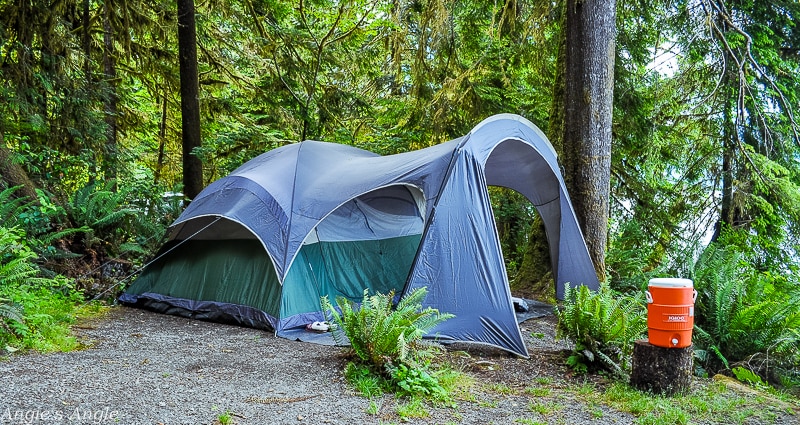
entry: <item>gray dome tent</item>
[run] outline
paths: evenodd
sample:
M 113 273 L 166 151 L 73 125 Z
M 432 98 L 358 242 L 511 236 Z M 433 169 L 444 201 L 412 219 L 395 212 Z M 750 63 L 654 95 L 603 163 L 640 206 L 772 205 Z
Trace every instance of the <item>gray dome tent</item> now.
M 425 285 L 429 290 L 425 304 L 456 316 L 441 324 L 428 335 L 442 340 L 489 344 L 524 356 L 528 355 L 516 321 L 487 187 L 491 185 L 512 188 L 530 200 L 543 219 L 550 248 L 557 295 L 561 299 L 566 283 L 598 287 L 597 277 L 564 186 L 553 148 L 539 129 L 521 116 L 506 114 L 488 118 L 462 138 L 413 152 L 382 156 L 347 145 L 308 141 L 280 147 L 256 157 L 204 189 L 171 226 L 168 240 L 158 256 L 119 299 L 124 303 L 200 319 L 227 321 L 260 328 L 272 328 L 280 335 L 314 321 L 324 320 L 318 298 L 344 296 L 359 302 L 364 290 L 402 294 Z

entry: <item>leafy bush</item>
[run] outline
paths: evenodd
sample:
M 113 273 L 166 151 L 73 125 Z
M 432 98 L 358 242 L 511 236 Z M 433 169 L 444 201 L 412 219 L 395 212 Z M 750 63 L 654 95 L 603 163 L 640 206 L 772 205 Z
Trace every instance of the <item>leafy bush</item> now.
M 780 382 L 783 376 L 795 374 L 800 360 L 800 284 L 792 274 L 777 274 L 757 271 L 744 253 L 732 246 L 723 247 L 711 244 L 696 265 L 694 279 L 698 295 L 695 309 L 696 319 L 694 335 L 695 353 L 703 367 L 712 372 L 718 372 L 741 364 L 771 383 Z
M 339 332 L 332 333 L 338 344 L 344 345 L 349 342 L 355 354 L 364 362 L 372 365 L 382 371 L 387 363 L 398 364 L 412 360 L 410 356 L 413 350 L 420 350 L 417 344 L 425 334 L 437 325 L 454 316 L 449 314 L 440 314 L 437 309 L 429 308 L 422 309 L 422 303 L 428 291 L 424 287 L 413 291 L 405 297 L 393 308 L 394 293 L 370 295 L 365 288 L 362 304 L 357 307 L 355 303 L 344 297 L 337 298 L 338 310 L 332 306 L 326 297 L 322 298 L 322 308 L 331 315 L 335 324 L 348 339 L 344 340 Z
M 125 235 L 121 228 L 124 220 L 137 214 L 136 210 L 126 205 L 124 192 L 114 190 L 115 181 L 108 181 L 103 185 L 99 183 L 91 183 L 76 191 L 72 196 L 67 206 L 68 215 L 74 224 L 90 229 L 84 242 L 86 248 L 90 248 L 105 241 L 112 244 L 112 249 L 117 247 L 124 241 Z
M 437 325 L 454 316 L 447 314 L 441 314 L 434 308 L 422 308 L 422 302 L 427 293 L 426 288 L 420 288 L 411 292 L 393 308 L 394 293 L 369 295 L 366 289 L 360 306 L 343 297 L 336 298 L 338 309 L 331 305 L 326 296 L 322 298 L 323 309 L 332 316 L 335 327 L 333 335 L 338 344 L 345 345 L 349 342 L 354 353 L 363 366 L 350 363 L 345 372 L 345 377 L 363 394 L 370 396 L 378 394 L 385 388 L 403 395 L 420 396 L 434 400 L 447 401 L 448 392 L 437 379 L 438 374 L 424 358 L 430 354 L 430 349 L 419 344 L 423 336 Z
M 22 186 L 13 186 L 15 187 L 10 187 L 0 192 L 0 222 L 2 222 L 4 226 L 14 226 L 20 223 L 20 216 L 26 213 L 33 203 L 25 197 L 14 197 L 14 193 Z
M 574 351 L 567 362 L 578 371 L 599 370 L 606 370 L 618 377 L 625 377 L 630 366 L 630 357 L 632 353 L 634 341 L 642 336 L 647 328 L 646 311 L 643 298 L 615 293 L 604 283 L 598 292 L 592 292 L 585 285 L 574 288 L 567 286 L 563 303 L 557 310 L 558 323 L 557 330 L 559 338 L 567 337 L 575 343 Z
M 64 350 L 73 349 L 76 343 L 69 335 L 68 325 L 74 320 L 74 308 L 81 300 L 81 296 L 74 291 L 65 278 L 58 276 L 54 278 L 42 277 L 39 268 L 34 262 L 37 256 L 27 244 L 25 232 L 17 227 L 8 228 L 0 226 L 0 322 L 0 341 L 2 347 L 11 346 L 36 349 L 42 351 Z
M 427 367 L 411 367 L 402 363 L 396 366 L 388 366 L 388 370 L 392 381 L 396 384 L 399 389 L 398 393 L 402 395 L 414 396 L 419 395 L 428 398 L 439 400 L 446 400 L 448 395 L 446 390 L 442 386 L 437 378 L 429 372 Z

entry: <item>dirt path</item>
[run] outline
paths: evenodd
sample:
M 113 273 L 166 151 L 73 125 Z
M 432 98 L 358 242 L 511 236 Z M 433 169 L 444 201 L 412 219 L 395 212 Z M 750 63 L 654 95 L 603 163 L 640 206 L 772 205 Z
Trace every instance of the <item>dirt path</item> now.
M 395 408 L 405 402 L 388 395 L 370 401 L 353 393 L 343 381 L 341 371 L 345 361 L 343 349 L 285 340 L 258 330 L 190 320 L 123 307 L 115 307 L 104 318 L 80 324 L 76 331 L 90 348 L 69 353 L 20 355 L 0 363 L 0 374 L 4 382 L 0 388 L 0 424 L 214 424 L 227 411 L 235 424 L 364 424 L 401 423 Z M 552 318 L 531 320 L 523 324 L 523 332 L 532 355 L 531 359 L 518 359 L 494 350 L 469 350 L 467 355 L 450 349 L 476 381 L 471 396 L 458 401 L 458 408 L 426 406 L 427 418 L 411 419 L 409 423 L 430 424 L 458 423 L 467 424 L 545 423 L 552 424 L 607 423 L 632 424 L 636 418 L 603 406 L 589 405 L 560 391 L 537 395 L 525 390 L 538 380 L 552 386 L 569 385 L 559 352 L 565 345 L 553 339 L 553 323 Z M 556 406 L 551 412 L 538 412 L 530 407 L 532 403 Z

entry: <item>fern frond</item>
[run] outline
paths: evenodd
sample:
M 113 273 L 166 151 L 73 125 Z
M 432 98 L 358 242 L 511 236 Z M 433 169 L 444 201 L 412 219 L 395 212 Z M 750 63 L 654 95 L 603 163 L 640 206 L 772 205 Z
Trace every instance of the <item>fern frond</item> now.
M 427 292 L 424 287 L 412 292 L 398 303 L 397 308 L 393 308 L 394 293 L 370 295 L 365 289 L 361 305 L 356 308 L 353 302 L 344 298 L 337 298 L 339 314 L 326 297 L 322 298 L 321 303 L 326 311 L 336 322 L 347 337 L 355 354 L 363 361 L 373 365 L 379 370 L 383 370 L 386 363 L 401 363 L 407 361 L 412 352 L 412 345 L 423 337 L 426 332 L 453 315 L 441 314 L 436 310 L 431 308 L 422 308 L 422 302 Z
M 556 335 L 560 338 L 567 337 L 576 343 L 576 354 L 592 361 L 597 358 L 601 367 L 621 376 L 621 368 L 626 367 L 633 347 L 633 342 L 641 336 L 646 328 L 646 315 L 644 307 L 640 300 L 633 297 L 614 293 L 605 283 L 596 293 L 583 286 L 573 288 L 567 286 L 563 303 L 557 310 L 558 323 Z
M 12 195 L 23 186 L 13 186 L 15 187 L 10 187 L 0 192 L 0 222 L 2 222 L 4 226 L 12 226 L 17 224 L 19 215 L 36 202 L 25 197 L 20 197 L 16 198 Z

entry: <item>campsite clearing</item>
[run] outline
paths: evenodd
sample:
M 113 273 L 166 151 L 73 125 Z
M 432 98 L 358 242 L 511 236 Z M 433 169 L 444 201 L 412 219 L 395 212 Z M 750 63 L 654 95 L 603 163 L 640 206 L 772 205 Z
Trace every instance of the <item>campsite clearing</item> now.
M 0 387 L 0 419 L 3 424 L 36 423 L 215 424 L 222 416 L 238 424 L 384 424 L 404 422 L 398 413 L 407 401 L 387 395 L 370 400 L 354 394 L 343 380 L 341 370 L 346 362 L 345 349 L 286 340 L 260 330 L 192 320 L 124 307 L 114 307 L 103 317 L 79 324 L 74 330 L 87 348 L 69 353 L 15 355 L 0 364 L 4 385 Z M 457 408 L 422 406 L 417 412 L 427 416 L 409 419 L 408 424 L 474 424 L 539 423 L 544 424 L 611 423 L 624 424 L 640 422 L 649 412 L 626 413 L 611 406 L 621 405 L 602 394 L 609 383 L 597 376 L 573 377 L 563 365 L 565 342 L 555 340 L 553 316 L 523 322 L 522 329 L 531 357 L 525 360 L 495 349 L 451 347 L 447 355 L 476 381 L 468 393 L 457 399 Z M 742 397 L 732 393 L 724 397 L 736 401 L 743 418 L 739 421 L 727 414 L 703 413 L 690 423 L 713 423 L 782 424 L 797 423 L 797 416 L 770 407 L 769 398 L 757 393 Z M 684 401 L 676 399 L 672 404 L 677 405 Z

